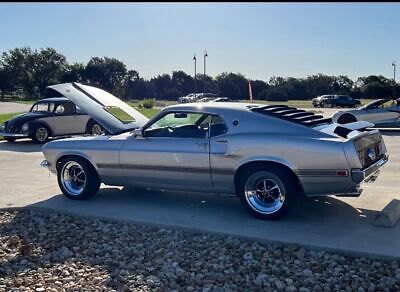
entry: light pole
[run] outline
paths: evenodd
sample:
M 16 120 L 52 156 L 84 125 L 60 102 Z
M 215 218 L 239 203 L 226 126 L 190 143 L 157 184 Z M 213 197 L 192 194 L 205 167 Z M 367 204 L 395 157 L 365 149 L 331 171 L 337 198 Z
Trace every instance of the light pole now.
M 196 64 L 197 58 L 196 60 L 196 55 L 195 53 L 193 58 L 194 62 L 194 88 L 195 98 L 196 96 L 197 91 L 196 86 L 196 73 L 197 75 L 196 70 Z
M 206 57 L 208 57 L 207 51 L 205 51 L 204 54 L 204 68 L 203 83 L 203 96 L 204 98 L 205 89 L 205 85 L 206 69 Z
M 392 61 L 393 71 L 393 82 L 394 80 L 393 89 L 393 99 L 395 99 L 395 95 L 396 79 L 396 65 L 395 61 Z

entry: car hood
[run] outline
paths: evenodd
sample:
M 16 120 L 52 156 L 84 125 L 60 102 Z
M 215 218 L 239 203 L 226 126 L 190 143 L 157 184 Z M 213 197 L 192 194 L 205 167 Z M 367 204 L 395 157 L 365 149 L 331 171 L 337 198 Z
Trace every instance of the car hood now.
M 97 121 L 108 133 L 114 135 L 138 128 L 144 125 L 149 120 L 145 116 L 118 98 L 103 90 L 92 86 L 88 86 L 73 82 L 74 83 L 66 83 L 48 86 L 48 88 L 52 89 L 69 99 Z

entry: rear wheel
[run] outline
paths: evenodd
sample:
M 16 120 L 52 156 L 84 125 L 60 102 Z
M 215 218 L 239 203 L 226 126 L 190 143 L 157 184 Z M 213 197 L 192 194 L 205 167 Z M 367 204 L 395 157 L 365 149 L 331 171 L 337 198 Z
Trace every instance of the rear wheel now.
M 75 200 L 81 200 L 86 199 L 90 197 L 95 194 L 99 190 L 101 182 L 95 170 L 90 163 L 82 159 L 74 157 L 64 159 L 60 162 L 57 168 L 57 178 L 59 186 L 64 195 L 69 198 Z
M 49 135 L 49 131 L 48 127 L 43 125 L 38 125 L 33 132 L 32 139 L 35 143 L 39 143 L 40 144 L 45 143 L 48 141 Z
M 286 214 L 294 204 L 297 197 L 298 190 L 296 182 L 292 174 L 285 170 L 280 168 L 271 169 L 266 167 L 257 167 L 254 169 L 249 169 L 245 171 L 242 174 L 239 180 L 238 192 L 242 204 L 248 213 L 257 218 L 267 220 L 274 220 L 280 218 Z
M 341 124 L 345 124 L 355 122 L 358 120 L 351 114 L 346 113 L 346 114 L 341 115 L 337 120 L 337 123 Z
M 103 131 L 101 126 L 97 123 L 93 121 L 92 121 L 90 122 L 89 122 L 86 128 L 86 133 L 90 135 L 101 135 L 102 131 Z

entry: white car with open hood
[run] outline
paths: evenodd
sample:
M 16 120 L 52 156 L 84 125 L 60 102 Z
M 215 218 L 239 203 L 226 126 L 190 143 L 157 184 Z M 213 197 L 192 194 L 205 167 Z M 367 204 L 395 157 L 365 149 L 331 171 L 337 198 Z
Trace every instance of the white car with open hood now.
M 101 136 L 68 138 L 50 142 L 44 145 L 43 152 L 46 160 L 41 164 L 57 175 L 59 187 L 69 199 L 86 199 L 97 192 L 101 184 L 121 186 L 133 185 L 155 188 L 237 194 L 246 210 L 253 216 L 263 219 L 275 219 L 284 215 L 295 203 L 298 195 L 315 196 L 327 195 L 348 196 L 359 196 L 361 192 L 360 183 L 375 180 L 380 168 L 389 160 L 385 144 L 378 130 L 368 130 L 371 124 L 367 122 L 358 122 L 340 125 L 313 113 L 282 105 L 269 105 L 236 103 L 196 103 L 175 105 L 164 108 L 150 120 L 116 97 L 100 89 L 76 83 L 66 83 L 49 87 L 72 101 L 97 120 L 107 134 Z

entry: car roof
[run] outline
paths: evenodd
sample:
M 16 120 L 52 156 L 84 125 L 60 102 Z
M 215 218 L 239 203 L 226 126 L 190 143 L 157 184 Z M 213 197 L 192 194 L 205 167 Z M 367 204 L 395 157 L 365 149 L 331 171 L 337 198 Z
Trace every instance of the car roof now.
M 67 98 L 63 97 L 54 97 L 52 98 L 48 98 L 42 99 L 37 101 L 36 103 L 47 102 L 54 102 L 58 103 L 65 102 L 69 102 L 73 103 Z
M 175 105 L 171 105 L 164 108 L 164 110 L 168 110 L 191 111 L 197 111 L 216 112 L 228 110 L 237 111 L 249 111 L 249 107 L 262 106 L 266 104 L 244 103 L 239 102 L 223 103 L 212 103 L 194 102 L 196 103 L 179 104 Z

